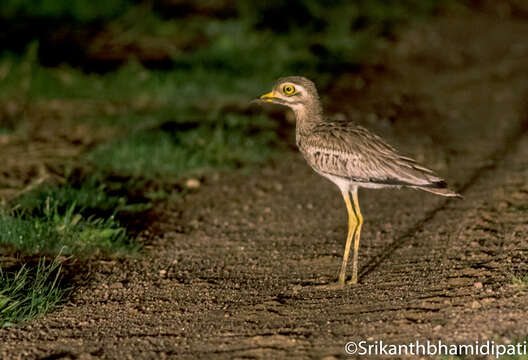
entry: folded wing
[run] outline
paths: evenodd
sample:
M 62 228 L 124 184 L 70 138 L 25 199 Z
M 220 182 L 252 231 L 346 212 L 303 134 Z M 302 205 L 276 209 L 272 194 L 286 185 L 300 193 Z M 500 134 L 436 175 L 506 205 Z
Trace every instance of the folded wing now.
M 307 160 L 314 169 L 319 172 L 341 177 L 357 182 L 391 185 L 400 185 L 421 188 L 446 188 L 446 184 L 443 179 L 434 174 L 431 170 L 420 165 L 413 159 L 401 155 L 381 138 L 362 127 L 353 125 L 349 123 L 338 124 L 334 122 L 320 124 L 313 130 L 311 134 L 303 138 L 300 147 Z

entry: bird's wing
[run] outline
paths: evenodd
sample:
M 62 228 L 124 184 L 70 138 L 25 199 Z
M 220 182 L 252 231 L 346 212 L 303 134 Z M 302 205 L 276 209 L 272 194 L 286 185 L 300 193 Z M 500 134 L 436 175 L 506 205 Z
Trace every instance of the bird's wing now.
M 303 137 L 300 147 L 305 157 L 315 170 L 319 172 L 349 179 L 353 181 L 393 185 L 404 185 L 422 187 L 445 187 L 445 182 L 430 170 L 420 165 L 412 159 L 401 155 L 381 138 L 362 127 L 350 124 L 328 123 L 319 124 L 308 136 Z

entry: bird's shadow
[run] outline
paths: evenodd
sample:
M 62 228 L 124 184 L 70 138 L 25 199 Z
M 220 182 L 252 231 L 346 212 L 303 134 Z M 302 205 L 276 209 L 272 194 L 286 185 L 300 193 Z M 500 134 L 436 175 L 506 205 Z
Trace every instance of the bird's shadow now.
M 361 280 L 372 272 L 387 259 L 399 248 L 403 247 L 412 237 L 413 233 L 414 234 L 424 227 L 424 225 L 434 218 L 435 215 L 446 207 L 448 201 L 445 201 L 442 205 L 433 209 L 426 213 L 426 216 L 422 218 L 406 231 L 389 244 L 384 247 L 378 254 L 373 256 L 370 260 L 360 271 L 358 275 L 358 280 Z

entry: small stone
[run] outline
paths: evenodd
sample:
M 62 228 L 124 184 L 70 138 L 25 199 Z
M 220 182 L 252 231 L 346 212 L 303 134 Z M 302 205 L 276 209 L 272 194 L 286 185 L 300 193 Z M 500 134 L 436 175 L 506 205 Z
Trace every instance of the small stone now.
M 160 278 L 161 277 L 163 278 L 166 277 L 167 273 L 167 271 L 163 269 L 159 271 Z
M 190 189 L 194 189 L 199 188 L 201 184 L 199 180 L 194 178 L 190 178 L 185 182 L 185 186 Z
M 473 309 L 477 309 L 481 307 L 482 306 L 479 302 L 475 300 L 476 301 L 473 301 L 471 306 Z
M 481 289 L 483 288 L 483 284 L 480 282 L 475 282 L 473 286 L 477 289 Z

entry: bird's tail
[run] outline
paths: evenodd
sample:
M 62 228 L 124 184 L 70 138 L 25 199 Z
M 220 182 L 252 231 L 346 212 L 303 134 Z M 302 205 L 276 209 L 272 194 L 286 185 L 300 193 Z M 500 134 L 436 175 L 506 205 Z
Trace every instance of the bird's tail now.
M 417 186 L 413 187 L 413 188 L 421 190 L 445 197 L 452 197 L 463 198 L 463 196 L 455 192 L 448 188 L 447 189 L 447 184 L 443 181 L 442 181 L 435 183 L 431 184 L 431 186 Z
M 398 169 L 397 169 L 399 178 L 406 182 L 408 187 L 421 190 L 445 197 L 455 197 L 462 198 L 462 196 L 448 188 L 447 184 L 443 179 L 438 176 L 431 170 L 419 164 L 413 159 L 399 155 L 397 161 Z

